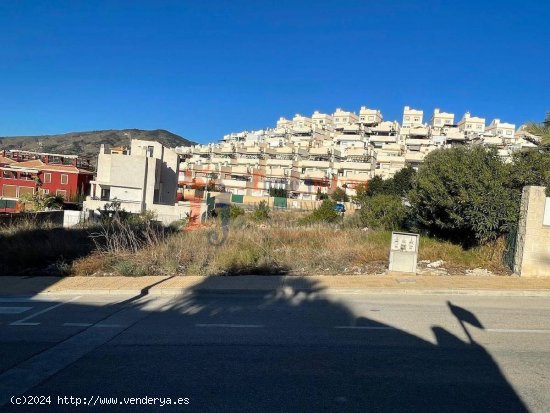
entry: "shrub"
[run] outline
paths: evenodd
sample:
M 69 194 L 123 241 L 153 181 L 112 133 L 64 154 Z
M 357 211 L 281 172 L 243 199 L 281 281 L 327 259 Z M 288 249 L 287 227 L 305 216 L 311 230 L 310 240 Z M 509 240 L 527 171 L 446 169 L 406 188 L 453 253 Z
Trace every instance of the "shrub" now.
M 391 231 L 403 228 L 407 215 L 407 208 L 403 205 L 403 201 L 399 196 L 380 194 L 369 198 L 362 204 L 359 212 L 360 221 L 361 225 L 374 229 L 378 229 Z
M 301 222 L 304 223 L 324 222 L 331 223 L 336 222 L 340 218 L 340 214 L 335 210 L 336 203 L 329 199 L 325 199 L 319 207 L 314 210 L 311 214 L 304 218 Z
M 229 218 L 232 220 L 236 219 L 236 218 L 245 214 L 245 210 L 243 208 L 233 204 L 228 208 Z
M 467 246 L 482 244 L 495 239 L 501 234 L 508 232 L 517 222 L 519 205 L 513 191 L 509 186 L 509 176 L 506 165 L 501 161 L 496 151 L 477 146 L 473 148 L 457 148 L 437 150 L 429 154 L 417 174 L 414 187 L 410 194 L 410 201 L 414 218 L 418 227 L 425 230 L 429 233 L 445 239 L 449 239 Z
M 349 197 L 346 193 L 344 189 L 337 187 L 331 194 L 330 196 L 334 201 L 339 202 L 347 202 L 349 201 Z
M 266 201 L 261 201 L 255 208 L 252 215 L 252 219 L 256 221 L 262 221 L 266 220 L 270 218 L 270 209 Z

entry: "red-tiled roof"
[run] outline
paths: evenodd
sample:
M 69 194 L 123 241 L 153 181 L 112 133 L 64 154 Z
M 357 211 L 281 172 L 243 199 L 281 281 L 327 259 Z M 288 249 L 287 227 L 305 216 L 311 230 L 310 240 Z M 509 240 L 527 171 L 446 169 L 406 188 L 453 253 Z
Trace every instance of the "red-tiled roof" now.
M 5 157 L 1 155 L 0 156 L 0 165 L 4 164 L 6 165 L 14 163 L 15 161 L 9 158 Z
M 16 162 L 17 165 L 11 164 L 12 167 L 19 167 L 31 168 L 40 170 L 45 171 L 54 171 L 72 173 L 76 173 L 93 174 L 93 172 L 87 170 L 81 169 L 71 165 L 59 165 L 47 164 L 39 160 L 28 160 L 30 161 Z

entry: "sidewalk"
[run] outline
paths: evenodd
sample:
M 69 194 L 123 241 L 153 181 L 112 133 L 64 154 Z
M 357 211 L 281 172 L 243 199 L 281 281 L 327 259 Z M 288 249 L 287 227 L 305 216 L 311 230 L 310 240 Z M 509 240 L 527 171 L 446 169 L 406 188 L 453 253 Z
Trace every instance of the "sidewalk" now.
M 550 278 L 527 278 L 496 276 L 424 276 L 369 275 L 365 276 L 313 276 L 309 277 L 291 276 L 247 276 L 225 277 L 195 277 L 191 276 L 165 277 L 150 276 L 140 277 L 0 277 L 0 296 L 55 295 L 130 295 L 173 296 L 190 293 L 264 293 L 276 291 L 299 291 L 322 294 L 334 293 L 355 294 L 456 294 L 512 296 L 550 296 Z

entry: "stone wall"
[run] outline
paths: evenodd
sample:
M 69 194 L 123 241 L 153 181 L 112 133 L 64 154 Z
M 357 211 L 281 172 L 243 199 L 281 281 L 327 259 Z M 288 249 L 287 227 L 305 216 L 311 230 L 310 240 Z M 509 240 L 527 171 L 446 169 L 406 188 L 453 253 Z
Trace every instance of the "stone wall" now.
M 524 188 L 522 196 L 520 219 L 517 236 L 515 260 L 514 261 L 514 271 L 522 276 L 531 277 L 550 276 L 550 225 L 544 225 L 549 223 L 550 208 L 546 206 L 550 204 L 550 198 L 546 196 L 544 187 L 529 186 Z M 545 208 L 547 216 L 545 218 Z

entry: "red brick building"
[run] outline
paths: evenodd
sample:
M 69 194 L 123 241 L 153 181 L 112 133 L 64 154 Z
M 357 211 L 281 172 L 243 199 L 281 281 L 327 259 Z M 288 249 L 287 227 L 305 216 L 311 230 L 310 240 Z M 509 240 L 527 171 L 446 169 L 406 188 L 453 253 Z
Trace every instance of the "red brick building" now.
M 75 202 L 89 191 L 90 183 L 94 176 L 88 160 L 82 159 L 75 155 L 62 155 L 14 150 L 10 151 L 0 151 L 0 199 L 9 200 L 16 200 L 26 194 L 31 195 L 37 193 L 48 195 L 60 196 L 69 202 Z

